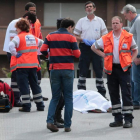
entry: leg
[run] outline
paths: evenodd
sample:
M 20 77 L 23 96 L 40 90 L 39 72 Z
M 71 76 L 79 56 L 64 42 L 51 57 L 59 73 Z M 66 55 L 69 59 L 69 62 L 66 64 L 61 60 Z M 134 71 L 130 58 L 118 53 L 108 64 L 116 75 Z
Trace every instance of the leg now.
M 33 99 L 36 104 L 38 112 L 39 111 L 44 111 L 44 106 L 45 108 L 44 103 L 42 97 L 41 90 L 40 86 L 38 84 L 37 79 L 38 81 L 37 76 L 37 69 L 35 68 L 30 68 L 29 71 L 29 83 L 32 90 L 33 95 Z
M 87 50 L 87 51 L 81 49 L 88 46 L 84 45 L 86 44 L 80 44 L 81 55 L 79 61 L 79 75 L 78 86 L 77 84 L 78 89 L 81 89 L 86 90 L 86 77 L 89 69 L 90 63 L 90 59 L 89 52 L 91 51 Z
M 62 118 L 62 113 L 61 112 L 64 106 L 64 101 L 63 92 L 61 92 L 61 96 L 58 104 L 56 109 L 55 116 L 55 122 L 62 123 L 64 123 L 64 120 Z
M 114 67 L 111 75 L 107 75 L 107 79 L 108 83 L 107 82 L 108 86 L 109 92 L 112 105 L 112 115 L 114 116 L 115 120 L 115 122 L 119 122 L 122 123 L 122 118 L 123 120 L 121 112 L 121 105 L 119 91 L 119 84 L 118 75 L 119 75 L 117 71 L 119 70 L 115 68 Z
M 96 77 L 96 88 L 97 88 L 99 93 L 103 96 L 105 97 L 106 93 L 106 90 L 104 86 L 103 75 L 103 58 L 99 56 L 93 52 L 91 53 L 92 57 L 92 63 L 93 67 Z
M 21 107 L 22 105 L 21 101 L 20 100 L 21 93 L 20 92 L 17 82 L 17 71 L 13 71 L 11 77 L 11 87 L 14 93 L 14 106 L 17 107 Z
M 49 108 L 48 110 L 47 123 L 53 124 L 54 122 L 54 118 L 57 105 L 60 99 L 61 93 L 61 80 L 60 71 L 62 70 L 51 70 L 50 76 L 51 84 L 52 94 L 52 98 L 50 102 Z
M 71 120 L 73 111 L 73 85 L 74 75 L 74 71 L 72 70 L 62 70 L 61 72 L 63 76 L 63 81 L 62 79 L 64 92 L 65 107 L 64 122 L 64 127 L 66 128 L 70 128 L 71 124 Z
M 40 69 L 37 73 L 38 81 L 38 85 L 40 85 L 41 81 L 41 71 Z M 41 64 L 40 59 L 40 55 L 38 55 L 38 60 L 40 65 Z M 46 101 L 49 99 L 47 97 L 43 97 L 43 100 Z
M 133 105 L 136 106 L 140 106 L 140 65 L 138 65 L 136 66 L 133 62 L 132 69 L 132 75 L 133 89 L 132 93 L 133 101 Z
M 131 92 L 130 76 L 130 69 L 128 70 L 125 72 L 123 72 L 123 69 L 121 73 L 120 71 L 120 82 L 122 97 L 123 104 L 122 113 L 123 113 L 125 122 L 127 122 L 127 121 L 131 123 L 132 123 L 132 119 L 134 118 L 132 114 L 133 110 L 133 106 Z
M 21 69 L 17 69 L 17 81 L 19 89 L 20 89 L 22 100 L 23 105 L 22 106 L 24 110 L 30 111 L 31 105 L 30 101 L 29 88 L 28 81 L 29 69 L 23 68 L 19 68 Z

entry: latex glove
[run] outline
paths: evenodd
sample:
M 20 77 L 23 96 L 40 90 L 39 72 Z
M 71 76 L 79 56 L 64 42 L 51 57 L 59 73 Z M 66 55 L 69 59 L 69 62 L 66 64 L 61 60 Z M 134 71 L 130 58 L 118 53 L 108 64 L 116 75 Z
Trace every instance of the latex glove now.
M 16 58 L 19 58 L 22 54 L 23 53 L 17 53 Z
M 86 45 L 91 46 L 89 42 L 89 40 L 85 39 L 83 39 L 83 41 Z
M 94 45 L 92 44 L 97 40 L 93 40 L 89 41 L 90 46 Z

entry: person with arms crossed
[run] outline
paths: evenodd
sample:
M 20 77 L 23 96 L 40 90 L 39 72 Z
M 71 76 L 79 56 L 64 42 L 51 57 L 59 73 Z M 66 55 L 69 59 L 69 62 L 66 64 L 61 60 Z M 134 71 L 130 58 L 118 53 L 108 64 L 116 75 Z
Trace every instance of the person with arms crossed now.
M 103 35 L 104 35 L 107 33 L 107 29 L 104 22 L 100 17 L 96 16 L 95 15 L 94 13 L 96 9 L 96 7 L 94 3 L 90 1 L 89 1 L 85 3 L 85 9 L 87 16 L 80 19 L 77 23 L 74 30 L 74 33 L 77 39 L 80 43 L 79 46 L 81 53 L 80 59 L 79 62 L 79 68 L 80 70 L 78 84 L 78 89 L 81 89 L 86 90 L 86 79 L 90 64 L 91 61 L 92 63 L 93 69 L 95 73 L 96 77 L 96 86 L 100 94 L 105 97 L 106 95 L 106 90 L 104 86 L 103 75 L 103 61 L 102 57 L 99 56 L 93 52 L 92 52 L 90 48 L 93 43 Z
M 133 35 L 122 29 L 123 24 L 122 19 L 118 16 L 116 16 L 112 18 L 112 27 L 113 31 L 112 31 L 107 34 L 103 36 L 92 45 L 91 49 L 96 53 L 102 57 L 104 58 L 104 70 L 107 74 L 107 83 L 111 101 L 112 105 L 112 114 L 114 117 L 114 122 L 109 124 L 110 127 L 116 127 L 123 126 L 123 128 L 128 128 L 132 127 L 132 119 L 134 118 L 132 114 L 133 110 L 133 106 L 131 94 L 131 85 L 130 70 L 132 62 L 133 62 L 137 55 L 137 46 L 134 39 L 133 40 Z M 122 101 L 123 103 L 121 105 L 119 90 L 120 92 L 120 87 L 121 89 Z M 123 125 L 123 115 L 124 117 L 125 122 Z M 103 49 L 104 51 L 103 52 L 99 49 Z M 131 52 L 132 50 L 132 54 L 131 56 Z
M 52 99 L 51 99 L 48 111 L 47 122 L 47 128 L 53 132 L 56 132 L 60 130 L 54 125 L 54 118 L 57 105 L 60 99 L 61 94 L 61 87 L 63 87 L 64 102 L 65 104 L 64 122 L 65 132 L 70 132 L 71 130 L 71 121 L 73 109 L 73 90 L 74 70 L 74 57 L 79 58 L 80 54 L 80 52 L 78 48 L 76 39 L 71 33 L 73 32 L 74 26 L 75 24 L 73 20 L 69 19 L 63 19 L 61 23 L 60 28 L 56 31 L 51 33 L 46 36 L 44 43 L 41 48 L 41 53 L 47 56 L 48 54 L 47 50 L 50 49 L 50 57 L 49 62 L 50 62 L 49 66 L 50 70 L 50 75 L 52 94 Z
M 132 96 L 134 109 L 140 109 L 140 17 L 136 12 L 136 8 L 133 6 L 129 4 L 125 5 L 127 6 L 124 6 L 121 13 L 124 15 L 125 19 L 131 22 L 131 27 L 129 32 L 133 34 L 134 38 L 134 41 L 135 39 L 137 46 L 138 44 L 138 53 L 137 57 L 133 62 L 131 72 L 131 76 L 132 92 Z

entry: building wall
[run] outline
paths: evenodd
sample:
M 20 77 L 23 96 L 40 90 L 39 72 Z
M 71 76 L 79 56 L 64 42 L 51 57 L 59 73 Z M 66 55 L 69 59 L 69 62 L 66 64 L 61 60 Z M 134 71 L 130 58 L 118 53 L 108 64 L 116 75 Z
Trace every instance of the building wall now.
M 26 3 L 30 1 L 35 3 L 37 7 L 37 16 L 40 21 L 42 24 L 42 30 L 43 38 L 45 38 L 47 34 L 57 29 L 55 28 L 57 27 L 45 27 L 44 24 L 44 3 L 85 3 L 87 0 L 64 0 L 2 0 L 0 2 L 0 61 L 0 74 L 1 72 L 1 68 L 3 67 L 7 67 L 9 70 L 9 65 L 7 62 L 6 58 L 6 54 L 7 53 L 3 52 L 3 46 L 6 30 L 7 27 L 10 22 L 14 19 L 21 17 L 25 12 L 24 7 Z M 96 6 L 96 12 L 95 14 L 103 19 L 109 31 L 111 30 L 111 20 L 113 16 L 118 15 L 122 17 L 124 25 L 125 27 L 127 24 L 128 23 L 124 20 L 123 15 L 120 14 L 120 12 L 124 5 L 129 4 L 127 3 L 136 4 L 140 4 L 140 1 L 138 0 L 98 0 L 94 0 L 94 2 Z M 76 63 L 76 67 L 78 68 L 78 66 Z M 84 4 L 83 6 L 83 11 L 84 9 Z M 92 74 L 90 75 L 95 75 L 93 74 Z M 52 8 L 53 10 L 53 5 Z M 83 16 L 85 16 L 84 14 Z M 47 18 L 46 16 L 45 18 Z M 0 76 L 1 78 L 1 74 Z M 92 70 L 92 67 L 91 68 Z

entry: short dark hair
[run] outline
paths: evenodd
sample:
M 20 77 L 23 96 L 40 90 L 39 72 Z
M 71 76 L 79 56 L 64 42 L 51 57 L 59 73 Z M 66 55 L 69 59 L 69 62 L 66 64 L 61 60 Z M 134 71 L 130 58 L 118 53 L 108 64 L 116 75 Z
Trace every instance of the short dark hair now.
M 56 22 L 57 26 L 57 29 L 59 29 L 62 21 L 64 18 L 60 18 L 58 19 L 57 20 L 57 24 Z
M 28 11 L 30 7 L 36 7 L 36 5 L 34 3 L 30 2 L 28 2 L 25 6 L 25 11 Z
M 24 14 L 23 17 L 24 19 L 27 15 L 28 16 L 28 20 L 30 20 L 32 24 L 33 22 L 33 25 L 36 21 L 36 15 L 34 13 L 28 12 Z
M 25 19 L 24 18 L 20 19 L 16 24 L 15 27 L 20 29 L 22 31 L 29 32 L 30 27 L 29 22 Z
M 72 28 L 75 24 L 74 20 L 73 20 L 69 18 L 65 18 L 61 21 L 60 28 L 69 28 L 67 27 L 72 26 Z
M 85 4 L 85 8 L 86 6 L 86 5 L 91 4 L 92 4 L 94 8 L 96 7 L 94 3 L 91 1 L 87 1 Z
M 121 17 L 119 16 L 115 16 L 111 19 L 113 20 L 114 18 L 118 18 L 120 21 L 120 23 L 123 23 L 123 21 Z

